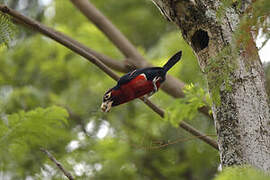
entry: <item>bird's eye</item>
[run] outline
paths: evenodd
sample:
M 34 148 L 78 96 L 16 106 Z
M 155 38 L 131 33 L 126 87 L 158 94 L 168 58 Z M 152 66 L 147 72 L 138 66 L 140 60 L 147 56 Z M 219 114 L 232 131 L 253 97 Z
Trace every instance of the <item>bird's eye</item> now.
M 110 94 L 106 94 L 104 98 L 106 100 L 110 98 L 111 94 L 109 93 Z

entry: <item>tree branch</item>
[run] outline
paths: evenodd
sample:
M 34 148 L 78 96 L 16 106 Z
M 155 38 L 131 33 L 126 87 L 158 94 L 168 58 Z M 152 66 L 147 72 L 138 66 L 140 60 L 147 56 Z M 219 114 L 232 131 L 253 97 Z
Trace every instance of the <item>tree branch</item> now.
M 82 49 L 83 49 L 93 55 L 100 60 L 106 65 L 115 70 L 118 71 L 126 73 L 132 70 L 133 70 L 130 66 L 126 65 L 125 64 L 125 63 L 112 59 L 105 55 L 95 51 L 96 50 L 90 49 L 92 48 L 87 47 L 84 45 L 73 39 L 68 36 L 65 35 L 61 33 L 59 33 L 59 36 L 61 36 L 65 39 L 66 39 Z
M 126 73 L 131 71 L 133 69 L 127 64 L 126 64 L 123 62 L 112 59 L 105 55 L 94 50 L 87 47 L 83 45 L 82 44 L 82 48 L 83 48 L 87 51 L 92 54 L 100 60 L 107 66 L 117 71 Z M 80 45 L 79 43 L 78 45 Z
M 76 40 L 72 40 L 67 36 L 46 26 L 23 15 L 16 11 L 11 9 L 6 6 L 2 5 L 0 5 L 0 10 L 4 13 L 8 14 L 13 17 L 16 21 L 33 29 L 52 39 L 53 39 L 76 53 L 82 56 L 97 66 L 108 75 L 112 78 L 117 81 L 120 77 L 116 74 L 97 58 L 89 52 L 84 48 L 82 48 L 82 45 L 78 42 Z M 207 136 L 194 128 L 190 131 L 190 125 L 182 121 L 179 125 L 179 126 L 196 136 L 201 136 L 202 140 L 216 149 L 218 149 L 217 143 L 212 139 L 210 137 L 206 138 Z M 163 118 L 164 116 L 164 110 L 163 110 L 154 104 L 149 100 L 148 99 L 140 98 L 146 104 L 154 111 Z
M 66 170 L 60 162 L 56 160 L 54 156 L 47 150 L 43 148 L 39 149 L 46 154 L 52 162 L 56 164 L 56 165 L 64 174 L 69 180 L 74 180 L 74 178 L 71 174 L 71 173 Z

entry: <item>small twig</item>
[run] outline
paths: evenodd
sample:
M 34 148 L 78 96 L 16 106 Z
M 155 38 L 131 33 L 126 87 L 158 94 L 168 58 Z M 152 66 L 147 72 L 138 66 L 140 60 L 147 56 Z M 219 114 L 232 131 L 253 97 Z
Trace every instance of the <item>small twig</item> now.
M 47 150 L 43 148 L 39 149 L 46 154 L 47 154 L 47 155 L 52 162 L 56 164 L 56 165 L 64 174 L 69 180 L 74 180 L 74 178 L 71 174 L 71 173 L 66 170 L 60 162 L 56 160 L 54 156 Z
M 89 61 L 96 65 L 97 66 L 104 72 L 112 78 L 117 81 L 120 77 L 116 74 L 96 57 L 80 46 L 77 45 L 81 43 L 74 40 L 71 41 L 69 37 L 57 31 L 42 24 L 23 15 L 16 11 L 11 9 L 6 6 L 2 5 L 0 5 L 0 11 L 1 11 L 10 15 L 21 24 L 26 25 L 41 33 L 46 36 L 51 38 L 78 54 L 84 57 Z M 188 124 L 182 121 L 183 122 L 180 122 L 179 126 L 196 136 L 200 136 L 201 141 L 202 140 L 213 147 L 218 150 L 217 142 L 209 137 L 208 138 L 204 137 L 207 136 L 204 134 L 192 127 Z M 146 104 L 154 111 L 163 118 L 165 113 L 164 114 L 164 110 L 160 108 L 153 103 L 149 100 L 148 99 L 144 100 L 143 98 L 139 98 Z
M 198 138 L 202 138 L 199 136 L 193 136 L 195 137 L 180 138 L 176 140 L 172 141 L 168 141 L 164 143 L 165 142 L 160 142 L 159 144 L 155 146 L 151 146 L 151 149 L 158 149 L 166 147 L 170 145 L 172 145 L 176 144 L 180 142 L 184 142 L 190 140 L 196 139 Z M 215 135 L 210 135 L 212 136 L 217 136 Z M 209 136 L 209 135 L 205 135 L 208 136 Z
M 219 150 L 217 142 L 208 136 L 204 134 L 203 134 L 190 125 L 186 123 L 179 123 L 179 127 L 181 127 L 192 134 L 193 135 L 198 138 L 202 140 L 207 142 L 210 145 L 216 149 Z
M 152 150 L 164 148 L 170 145 L 173 145 L 178 143 L 187 141 L 197 139 L 201 137 L 199 136 L 192 136 L 194 137 L 179 138 L 175 140 L 166 140 L 154 141 L 150 141 L 150 145 L 149 147 L 147 146 L 143 146 L 143 142 L 142 145 L 131 144 L 131 146 L 139 149 L 150 150 Z M 217 136 L 213 134 L 206 134 L 208 135 L 204 135 L 207 136 Z M 127 141 L 125 140 L 123 139 L 123 141 Z

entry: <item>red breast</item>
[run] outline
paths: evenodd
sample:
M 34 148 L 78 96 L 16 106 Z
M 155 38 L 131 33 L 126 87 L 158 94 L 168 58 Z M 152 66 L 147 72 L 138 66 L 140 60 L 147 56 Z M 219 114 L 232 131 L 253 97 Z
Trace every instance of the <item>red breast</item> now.
M 136 98 L 141 97 L 152 92 L 154 87 L 152 81 L 148 81 L 144 75 L 139 75 L 128 83 L 121 86 L 119 90 L 114 90 L 116 91 L 112 92 L 114 97 L 114 106 L 117 105 L 130 101 Z M 160 86 L 160 82 L 157 82 L 156 84 L 159 89 Z

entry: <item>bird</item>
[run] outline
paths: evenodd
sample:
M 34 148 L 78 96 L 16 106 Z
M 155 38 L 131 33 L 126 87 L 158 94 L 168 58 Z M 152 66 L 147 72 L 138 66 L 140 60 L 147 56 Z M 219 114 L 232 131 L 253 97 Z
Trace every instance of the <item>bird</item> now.
M 137 98 L 142 97 L 146 98 L 152 95 L 157 92 L 160 86 L 166 79 L 166 75 L 169 70 L 180 60 L 182 55 L 182 51 L 179 51 L 171 57 L 163 67 L 149 67 L 145 68 L 137 69 L 126 74 L 122 76 L 114 87 L 109 89 L 104 95 L 102 100 L 101 109 L 104 112 L 109 112 L 111 108 L 130 101 Z

